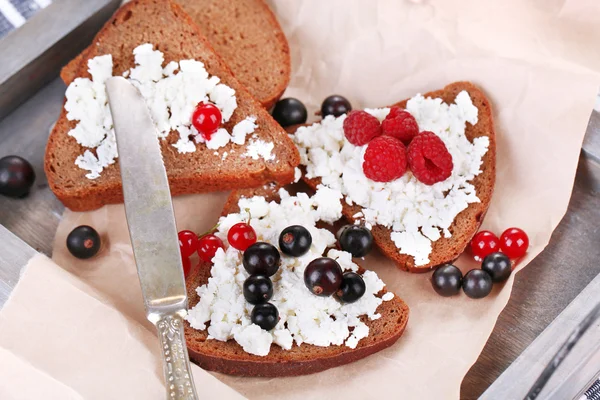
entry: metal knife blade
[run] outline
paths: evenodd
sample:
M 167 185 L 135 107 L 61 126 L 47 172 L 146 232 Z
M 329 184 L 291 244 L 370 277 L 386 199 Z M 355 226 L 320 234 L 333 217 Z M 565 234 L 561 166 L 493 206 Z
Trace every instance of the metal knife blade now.
M 167 176 L 155 127 L 144 99 L 138 90 L 124 78 L 111 78 L 106 82 L 107 91 L 115 129 L 124 196 L 125 210 L 140 281 L 148 315 L 166 309 L 185 308 L 187 298 L 174 216 Z
M 186 314 L 187 297 L 174 215 L 169 185 L 156 130 L 143 96 L 130 82 L 121 77 L 111 77 L 105 83 L 115 131 L 122 181 L 127 221 L 148 319 L 157 326 L 163 357 L 167 399 L 197 399 L 190 368 L 183 327 L 183 318 Z

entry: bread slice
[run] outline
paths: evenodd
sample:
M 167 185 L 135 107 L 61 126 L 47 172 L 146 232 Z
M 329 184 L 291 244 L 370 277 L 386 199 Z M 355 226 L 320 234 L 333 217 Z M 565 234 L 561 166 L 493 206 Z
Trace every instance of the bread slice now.
M 247 147 L 230 144 L 219 150 L 220 155 L 200 144 L 194 153 L 180 154 L 171 144 L 177 140 L 179 134 L 172 132 L 166 140 L 161 141 L 162 151 L 173 195 L 254 187 L 273 181 L 284 183 L 291 182 L 294 177 L 294 168 L 299 162 L 298 151 L 283 129 L 274 121 L 268 113 L 244 88 L 198 30 L 196 25 L 179 5 L 167 0 L 135 0 L 120 8 L 98 34 L 91 46 L 82 58 L 82 62 L 76 73 L 77 77 L 89 77 L 86 61 L 98 55 L 113 54 L 114 75 L 120 74 L 134 66 L 132 50 L 142 43 L 151 43 L 164 54 L 165 64 L 173 60 L 194 59 L 202 61 L 210 74 L 220 77 L 221 81 L 236 91 L 238 107 L 225 127 L 230 131 L 234 125 L 248 116 L 256 116 L 258 128 L 255 132 L 258 139 L 274 143 L 274 160 L 254 159 L 242 156 Z M 76 211 L 92 210 L 106 204 L 123 202 L 118 160 L 104 170 L 99 178 L 92 180 L 85 178 L 86 172 L 75 165 L 75 159 L 86 150 L 67 134 L 77 123 L 66 119 L 66 112 L 64 108 L 49 138 L 45 158 L 45 169 L 50 187 L 57 197 L 69 208 Z M 228 151 L 228 157 L 223 159 L 220 154 Z
M 207 340 L 207 332 L 195 330 L 185 323 L 185 335 L 190 358 L 202 368 L 231 375 L 270 377 L 293 376 L 315 373 L 331 368 L 356 361 L 390 346 L 398 340 L 404 331 L 409 317 L 409 308 L 397 295 L 392 300 L 383 302 L 376 311 L 383 316 L 373 322 L 363 317 L 363 321 L 369 326 L 370 331 L 369 336 L 359 341 L 356 348 L 352 349 L 344 345 L 338 346 L 320 347 L 308 344 L 295 345 L 289 350 L 284 350 L 276 345 L 272 345 L 269 355 L 262 357 L 246 353 L 239 344 L 234 341 L 225 342 L 214 340 Z M 195 288 L 208 282 L 210 275 L 211 264 L 201 262 L 191 273 L 186 282 L 189 306 L 192 307 L 198 303 L 199 297 Z M 238 202 L 241 197 L 263 196 L 268 200 L 277 200 L 276 188 L 267 186 L 252 190 L 243 190 L 235 191 L 230 195 L 223 211 L 223 215 L 239 211 Z
M 289 83 L 291 71 L 290 53 L 286 38 L 274 15 L 264 0 L 176 0 L 191 17 L 216 51 L 225 61 L 236 77 L 263 106 L 268 109 L 280 98 Z M 86 49 L 61 70 L 61 77 L 68 86 L 77 76 L 77 71 L 85 57 Z
M 457 216 L 449 229 L 452 234 L 450 238 L 442 238 L 432 243 L 432 251 L 429 264 L 415 267 L 413 256 L 400 254 L 394 242 L 390 239 L 391 229 L 376 225 L 372 229 L 375 244 L 383 254 L 394 261 L 399 268 L 412 272 L 426 272 L 442 264 L 454 261 L 465 249 L 472 238 L 479 228 L 490 204 L 495 182 L 496 154 L 496 137 L 493 122 L 490 102 L 482 91 L 470 82 L 455 82 L 440 90 L 426 93 L 424 97 L 440 98 L 447 103 L 453 103 L 458 93 L 464 90 L 468 92 L 474 104 L 478 109 L 478 123 L 474 126 L 467 124 L 465 133 L 468 140 L 473 141 L 475 137 L 487 136 L 490 142 L 489 148 L 482 161 L 482 173 L 475 177 L 472 182 L 476 188 L 476 192 L 481 202 L 471 204 Z M 362 210 L 358 205 L 349 206 L 344 200 L 343 205 L 343 214 L 348 221 L 352 222 L 356 220 L 353 216 Z M 308 185 L 314 190 L 321 180 L 303 178 Z M 393 105 L 405 108 L 407 100 L 404 100 Z

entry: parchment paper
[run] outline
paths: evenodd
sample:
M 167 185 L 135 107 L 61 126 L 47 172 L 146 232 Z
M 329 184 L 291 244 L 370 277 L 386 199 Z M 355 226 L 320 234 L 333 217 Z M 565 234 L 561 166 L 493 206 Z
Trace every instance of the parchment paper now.
M 483 227 L 499 233 L 509 226 L 519 226 L 528 232 L 531 242 L 529 253 L 517 266 L 520 270 L 547 245 L 552 232 L 567 209 L 583 137 L 598 88 L 600 68 L 598 6 L 594 1 L 533 0 L 479 1 L 365 1 L 334 0 L 280 1 L 270 2 L 290 42 L 294 74 L 286 94 L 303 100 L 312 114 L 329 93 L 345 94 L 356 108 L 382 106 L 424 91 L 434 90 L 456 80 L 470 80 L 482 87 L 493 103 L 498 137 L 497 187 Z M 462 379 L 479 355 L 509 297 L 514 275 L 503 285 L 497 285 L 489 297 L 477 301 L 461 296 L 449 299 L 437 296 L 430 287 L 429 276 L 403 273 L 375 252 L 364 265 L 378 272 L 391 289 L 405 300 L 411 311 L 407 330 L 396 345 L 364 360 L 308 377 L 277 379 L 237 378 L 214 374 L 219 379 L 249 398 L 277 399 L 361 398 L 458 398 Z M 87 213 L 66 212 L 57 232 L 53 260 L 93 289 L 93 295 L 120 313 L 124 319 L 148 328 L 148 336 L 154 329 L 146 322 L 122 206 L 118 205 Z M 174 200 L 178 228 L 201 232 L 214 225 L 226 194 L 183 196 Z M 82 262 L 70 256 L 64 245 L 68 231 L 83 223 L 92 225 L 106 238 L 107 245 L 96 259 Z M 105 386 L 104 367 L 86 361 L 68 367 L 77 369 L 81 375 L 98 375 L 86 382 L 100 390 Z M 76 300 L 88 294 L 71 292 L 71 311 L 88 319 L 91 309 Z M 75 342 L 89 343 L 89 338 L 68 327 L 54 328 Z M 138 368 L 158 369 L 158 359 L 139 359 Z M 465 271 L 478 266 L 465 255 L 456 262 Z M 21 298 L 22 310 L 35 311 L 36 301 Z M 127 331 L 123 340 L 136 341 L 136 336 Z M 28 333 L 19 332 L 19 340 L 28 341 Z M 117 366 L 126 356 L 115 355 Z M 27 279 L 37 279 L 32 272 Z
M 36 255 L 28 264 L 20 281 L 0 314 L 0 398 L 4 400 L 19 399 L 69 400 L 74 399 L 165 399 L 162 367 L 156 335 L 132 319 L 126 317 L 121 311 L 106 301 L 106 297 L 77 276 L 71 274 L 43 255 Z M 244 399 L 238 393 L 194 365 L 193 369 L 196 387 L 201 388 L 204 399 Z

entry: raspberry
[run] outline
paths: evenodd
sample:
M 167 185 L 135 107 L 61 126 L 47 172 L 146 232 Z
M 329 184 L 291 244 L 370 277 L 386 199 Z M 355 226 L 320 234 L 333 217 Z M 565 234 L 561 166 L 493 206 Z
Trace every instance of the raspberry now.
M 406 172 L 407 166 L 406 148 L 401 141 L 390 136 L 381 136 L 372 140 L 368 145 L 364 155 L 363 170 L 366 177 L 374 181 L 381 182 L 388 182 L 399 178 Z
M 410 113 L 397 107 L 393 107 L 388 115 L 382 123 L 382 130 L 384 135 L 392 136 L 402 141 L 407 146 L 413 138 L 419 133 L 419 128 L 416 120 Z
M 438 136 L 431 132 L 425 131 L 414 137 L 408 148 L 408 163 L 412 172 L 418 180 L 425 184 L 430 185 L 443 181 L 451 175 L 453 168 L 453 163 L 452 156 L 449 152 L 444 143 Z
M 393 118 L 397 116 L 402 112 L 404 111 L 404 109 L 400 107 L 394 106 L 395 107 L 391 107 L 389 112 L 386 118 Z
M 361 146 L 367 143 L 374 138 L 381 135 L 381 125 L 378 119 L 364 111 L 355 111 L 350 112 L 343 123 L 343 127 L 344 133 L 349 142 L 357 146 Z

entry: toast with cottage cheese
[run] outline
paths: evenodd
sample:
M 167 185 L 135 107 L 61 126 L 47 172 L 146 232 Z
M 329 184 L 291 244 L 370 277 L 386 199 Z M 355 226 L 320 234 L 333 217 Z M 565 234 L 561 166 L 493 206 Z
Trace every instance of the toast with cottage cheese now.
M 386 348 L 394 344 L 404 332 L 409 316 L 409 308 L 397 295 L 390 300 L 383 302 L 377 309 L 377 313 L 381 314 L 381 319 L 371 320 L 362 315 L 361 319 L 369 328 L 369 335 L 358 342 L 357 346 L 353 349 L 344 345 L 333 345 L 322 347 L 303 343 L 299 345 L 294 344 L 290 350 L 285 350 L 272 343 L 268 356 L 260 356 L 247 353 L 237 342 L 230 340 L 225 342 L 207 338 L 207 330 L 194 330 L 186 320 L 185 325 L 185 335 L 190 358 L 202 368 L 231 375 L 261 377 L 271 377 L 294 376 L 310 374 L 357 361 Z M 249 198 L 255 196 L 262 196 L 269 201 L 278 201 L 277 186 L 271 185 L 255 189 L 237 190 L 230 195 L 223 210 L 223 216 L 239 211 L 238 201 L 242 198 Z M 194 268 L 186 280 L 189 306 L 194 307 L 200 299 L 196 289 L 207 282 L 211 274 L 211 264 L 202 262 Z M 386 294 L 385 287 L 378 296 Z
M 222 126 L 226 140 L 230 131 L 232 141 L 215 149 L 208 148 L 208 143 L 197 143 L 193 153 L 177 145 L 182 141 L 187 146 L 194 146 L 190 137 L 181 132 L 167 131 L 161 145 L 172 194 L 176 195 L 254 187 L 273 181 L 288 183 L 294 179 L 295 167 L 300 163 L 297 149 L 286 133 L 233 75 L 222 59 L 218 56 L 190 18 L 177 3 L 167 0 L 136 0 L 121 7 L 98 34 L 85 54 L 76 74 L 80 79 L 74 80 L 67 90 L 67 105 L 69 91 L 74 84 L 90 83 L 92 67 L 98 68 L 104 55 L 112 55 L 113 75 L 135 73 L 134 51 L 138 51 L 142 61 L 150 62 L 158 54 L 149 52 L 142 53 L 139 45 L 152 46 L 154 51 L 162 52 L 164 58 L 162 74 L 174 74 L 173 69 L 166 71 L 172 63 L 184 60 L 199 60 L 211 77 L 207 82 L 216 77 L 220 80 L 219 86 L 229 95 L 234 90 L 237 106 L 228 119 Z M 123 201 L 118 159 L 106 158 L 106 152 L 99 154 L 100 145 L 92 149 L 84 147 L 79 141 L 88 138 L 82 134 L 77 140 L 70 135 L 78 125 L 77 121 L 70 119 L 64 106 L 61 114 L 49 137 L 45 157 L 45 170 L 50 188 L 65 206 L 75 211 L 93 210 L 104 205 Z M 96 114 L 77 107 L 86 101 L 74 98 L 72 105 L 84 119 Z M 239 124 L 243 135 L 248 133 L 243 144 L 234 144 L 232 139 Z M 109 134 L 102 141 L 110 151 Z M 173 114 L 165 112 L 165 118 L 171 118 Z M 254 127 L 248 129 L 248 118 Z M 94 169 L 91 173 L 83 167 Z M 150 68 L 144 74 L 153 73 Z
M 471 182 L 474 186 L 480 202 L 469 204 L 467 208 L 458 214 L 449 229 L 452 235 L 448 238 L 443 236 L 432 243 L 432 250 L 427 264 L 421 265 L 415 265 L 414 257 L 401 253 L 391 238 L 392 230 L 378 224 L 371 227 L 375 243 L 382 253 L 395 262 L 399 268 L 412 272 L 426 272 L 440 265 L 454 261 L 466 248 L 472 238 L 478 230 L 490 204 L 495 183 L 496 155 L 496 138 L 490 102 L 481 89 L 469 82 L 455 82 L 442 89 L 424 94 L 424 97 L 440 98 L 447 104 L 453 103 L 460 92 L 465 91 L 469 94 L 473 103 L 478 108 L 478 122 L 474 125 L 466 124 L 465 135 L 470 142 L 479 137 L 489 137 L 489 145 L 488 150 L 482 159 L 481 172 Z M 355 204 L 350 205 L 343 201 L 343 213 L 345 218 L 352 223 L 360 223 L 363 208 Z M 304 175 L 303 180 L 314 190 L 321 182 L 321 178 L 308 179 Z M 393 105 L 406 109 L 408 99 Z
M 291 71 L 290 53 L 287 41 L 275 16 L 264 0 L 177 0 L 177 2 L 198 26 L 213 48 L 224 60 L 236 77 L 263 106 L 268 109 L 273 106 L 283 93 L 289 83 Z M 91 51 L 92 45 L 63 68 L 61 72 L 61 77 L 68 86 L 76 77 L 82 61 L 86 59 L 86 52 Z

